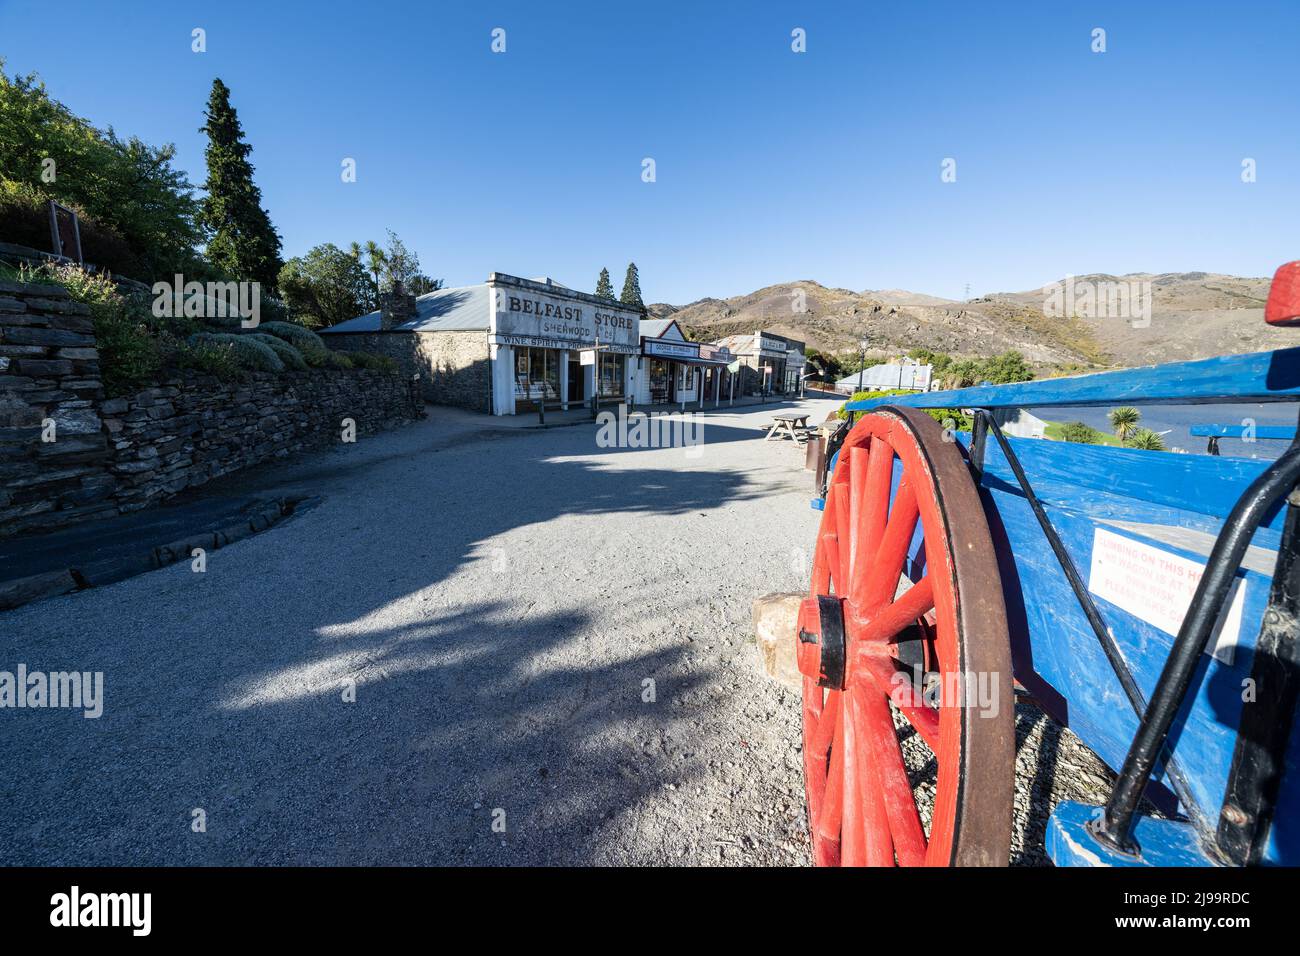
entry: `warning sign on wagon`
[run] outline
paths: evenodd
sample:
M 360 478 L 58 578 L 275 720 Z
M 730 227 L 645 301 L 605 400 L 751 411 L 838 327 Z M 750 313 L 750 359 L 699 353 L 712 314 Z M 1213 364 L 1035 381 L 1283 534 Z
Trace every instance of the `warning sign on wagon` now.
M 1094 533 L 1089 591 L 1175 637 L 1205 569 L 1204 564 L 1099 528 Z M 1244 580 L 1239 577 L 1235 582 L 1228 605 L 1210 637 L 1205 650 L 1223 663 L 1231 665 L 1240 630 L 1245 593 Z

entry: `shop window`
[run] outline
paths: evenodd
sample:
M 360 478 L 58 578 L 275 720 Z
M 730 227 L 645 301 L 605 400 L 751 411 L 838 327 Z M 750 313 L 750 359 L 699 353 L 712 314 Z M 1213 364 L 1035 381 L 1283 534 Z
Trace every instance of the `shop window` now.
M 543 348 L 516 347 L 515 392 L 517 401 L 558 401 L 560 384 L 559 352 Z
M 671 381 L 671 368 L 669 363 L 660 359 L 651 359 L 649 365 L 649 377 L 650 397 L 651 403 L 664 403 L 669 402 Z
M 600 364 L 599 391 L 600 397 L 623 397 L 626 360 L 626 356 L 621 354 L 602 354 Z

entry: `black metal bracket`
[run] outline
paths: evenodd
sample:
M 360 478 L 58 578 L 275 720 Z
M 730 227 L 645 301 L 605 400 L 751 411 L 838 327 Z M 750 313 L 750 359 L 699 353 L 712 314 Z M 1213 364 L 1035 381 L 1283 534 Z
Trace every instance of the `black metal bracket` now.
M 1254 653 L 1250 678 L 1256 697 L 1243 706 L 1216 836 L 1219 850 L 1229 863 L 1244 866 L 1259 863 L 1269 835 L 1300 689 L 1300 492 L 1294 489 L 1288 496 L 1287 510 L 1268 603 Z
M 982 475 L 987 433 L 992 433 L 1009 465 L 1113 671 L 1140 723 L 1147 708 L 1147 703 L 1116 643 L 1064 544 L 1029 482 L 1023 467 L 1003 432 L 986 409 L 973 409 L 975 430 L 972 437 L 972 467 L 978 477 Z M 1188 817 L 1203 840 L 1212 839 L 1210 823 L 1193 798 L 1185 776 L 1162 740 L 1159 752 L 1164 758 L 1164 767 L 1174 790 Z M 1130 840 L 1122 844 L 1106 842 L 1109 848 L 1132 855 L 1138 854 L 1138 847 Z
M 1228 516 L 1208 557 L 1205 571 L 1194 594 L 1103 813 L 1089 828 L 1096 839 L 1108 847 L 1129 851 L 1133 846 L 1132 827 L 1137 805 L 1159 753 L 1163 752 L 1171 724 L 1182 707 L 1202 651 L 1227 599 L 1246 550 L 1262 520 L 1283 496 L 1292 494 L 1300 478 L 1300 440 L 1296 441 L 1247 488 Z M 1230 786 L 1228 797 L 1229 828 L 1252 832 L 1251 845 L 1258 844 L 1261 818 L 1248 810 L 1248 806 L 1263 807 L 1261 784 L 1270 776 L 1257 770 Z M 1217 841 L 1222 828 L 1207 834 L 1197 825 L 1203 848 L 1216 858 L 1231 863 L 1243 858 L 1239 848 L 1235 859 L 1227 855 Z M 1231 801 L 1243 798 L 1232 789 L 1244 785 L 1257 792 L 1242 807 Z M 1232 810 L 1243 811 L 1239 820 Z

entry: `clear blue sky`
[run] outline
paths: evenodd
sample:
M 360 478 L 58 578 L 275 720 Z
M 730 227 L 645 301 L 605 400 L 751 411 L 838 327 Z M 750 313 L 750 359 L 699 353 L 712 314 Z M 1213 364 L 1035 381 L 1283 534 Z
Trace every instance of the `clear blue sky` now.
M 637 261 L 647 301 L 685 302 L 802 278 L 854 289 L 900 287 L 948 296 L 1035 288 L 1066 273 L 1207 270 L 1261 276 L 1300 254 L 1300 124 L 1296 96 L 1300 3 L 1096 2 L 886 3 L 363 3 L 96 3 L 0 0 L 0 51 L 10 72 L 39 71 L 53 95 L 96 124 L 179 147 L 179 166 L 203 182 L 201 114 L 213 76 L 225 80 L 250 140 L 264 201 L 291 257 L 320 242 L 380 239 L 391 226 L 419 253 L 427 272 L 454 285 L 481 281 L 489 271 L 542 275 L 588 290 L 607 265 L 618 289 L 627 261 Z M 358 183 L 340 182 L 342 158 L 357 159 Z M 206 28 L 208 53 L 190 52 L 192 28 Z M 490 52 L 492 28 L 507 30 L 507 53 Z M 1107 30 L 1107 53 L 1090 52 L 1092 28 Z M 940 163 L 957 159 L 957 182 L 940 182 Z M 793 28 L 807 30 L 807 53 L 791 52 Z M 1257 183 L 1240 182 L 1245 157 L 1257 161 Z M 644 157 L 657 161 L 657 183 L 640 180 Z

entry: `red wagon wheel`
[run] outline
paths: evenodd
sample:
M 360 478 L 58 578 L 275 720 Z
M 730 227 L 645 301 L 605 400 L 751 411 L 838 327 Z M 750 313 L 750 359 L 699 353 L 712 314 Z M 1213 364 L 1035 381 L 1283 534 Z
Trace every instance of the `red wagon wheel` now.
M 1005 865 L 1009 858 L 1014 780 L 1014 721 L 1010 651 L 1000 577 L 981 500 L 961 452 L 930 416 L 911 409 L 888 407 L 862 417 L 843 444 L 827 495 L 815 553 L 810 597 L 801 604 L 797 648 L 805 685 L 803 709 L 805 784 L 815 863 L 828 865 Z M 924 828 L 893 720 L 891 700 L 931 751 L 938 766 L 928 834 Z

